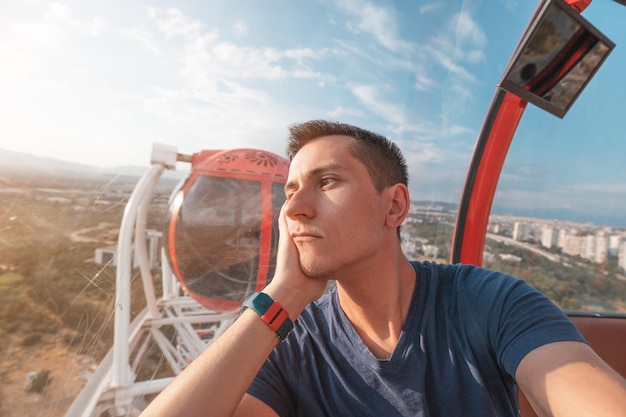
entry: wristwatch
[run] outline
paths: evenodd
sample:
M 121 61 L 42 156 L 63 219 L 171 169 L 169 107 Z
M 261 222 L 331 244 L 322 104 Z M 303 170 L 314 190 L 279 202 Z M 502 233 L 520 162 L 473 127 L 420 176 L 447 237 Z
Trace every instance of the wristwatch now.
M 273 300 L 268 294 L 261 292 L 254 292 L 247 296 L 243 303 L 240 311 L 242 312 L 247 308 L 254 310 L 260 317 L 277 335 L 282 342 L 293 329 L 294 325 L 287 312 L 278 301 Z

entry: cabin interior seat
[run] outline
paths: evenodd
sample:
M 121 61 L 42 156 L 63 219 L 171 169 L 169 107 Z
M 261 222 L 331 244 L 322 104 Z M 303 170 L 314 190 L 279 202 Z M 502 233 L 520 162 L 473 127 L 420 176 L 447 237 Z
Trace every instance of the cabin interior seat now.
M 626 345 L 626 316 L 607 316 L 579 315 L 572 313 L 568 316 L 576 325 L 590 345 L 599 355 L 599 356 L 621 375 L 626 377 L 626 354 L 624 354 L 624 348 Z M 520 389 L 519 395 L 520 417 L 538 417 L 532 408 Z

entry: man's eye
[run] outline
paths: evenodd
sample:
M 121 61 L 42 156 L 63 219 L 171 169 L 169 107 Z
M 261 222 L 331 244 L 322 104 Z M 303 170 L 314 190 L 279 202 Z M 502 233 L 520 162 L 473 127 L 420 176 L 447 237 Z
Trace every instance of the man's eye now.
M 336 180 L 335 178 L 325 178 L 320 181 L 321 188 L 329 185 L 337 181 Z

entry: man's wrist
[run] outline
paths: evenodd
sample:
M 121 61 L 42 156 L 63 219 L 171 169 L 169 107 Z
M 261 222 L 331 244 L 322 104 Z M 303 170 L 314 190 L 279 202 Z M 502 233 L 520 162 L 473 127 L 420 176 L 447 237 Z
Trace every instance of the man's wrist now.
M 263 289 L 263 292 L 267 294 L 275 300 L 279 301 L 283 307 L 287 310 L 292 321 L 295 323 L 297 318 L 307 305 L 311 303 L 311 299 L 307 297 L 305 293 L 299 289 L 286 289 L 282 286 L 277 285 L 273 282 Z
M 247 307 L 253 310 L 260 316 L 261 320 L 265 323 L 274 331 L 281 341 L 284 341 L 294 326 L 287 310 L 277 301 L 267 294 L 262 292 L 255 292 L 248 296 L 242 305 L 241 309 L 242 313 Z

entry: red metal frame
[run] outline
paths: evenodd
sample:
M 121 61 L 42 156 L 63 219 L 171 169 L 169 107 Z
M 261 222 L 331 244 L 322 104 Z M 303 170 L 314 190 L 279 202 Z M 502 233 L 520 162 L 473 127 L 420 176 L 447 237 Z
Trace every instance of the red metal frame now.
M 527 103 L 518 97 L 498 88 L 478 139 L 467 176 L 463 194 L 459 208 L 452 244 L 451 263 L 465 263 L 481 265 L 487 227 L 493 198 L 508 149 Z
M 466 263 L 482 266 L 483 253 L 491 207 L 501 172 L 509 147 L 527 104 L 527 102 L 512 94 L 498 88 L 479 134 L 467 174 L 462 197 L 459 205 L 453 238 L 450 259 L 451 263 Z M 565 0 L 576 12 L 581 12 L 590 4 L 591 0 Z

